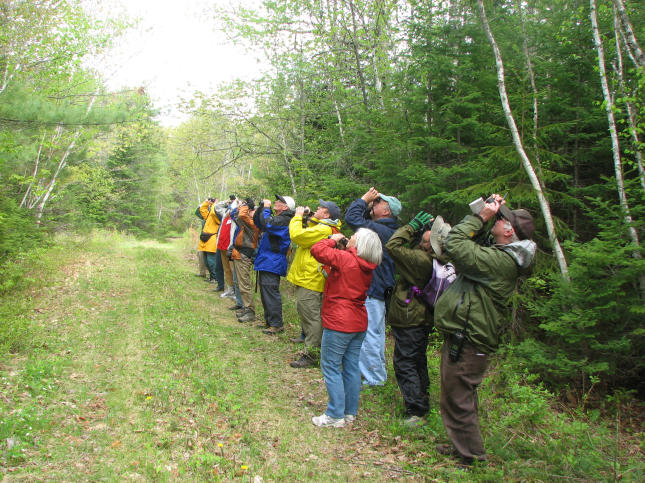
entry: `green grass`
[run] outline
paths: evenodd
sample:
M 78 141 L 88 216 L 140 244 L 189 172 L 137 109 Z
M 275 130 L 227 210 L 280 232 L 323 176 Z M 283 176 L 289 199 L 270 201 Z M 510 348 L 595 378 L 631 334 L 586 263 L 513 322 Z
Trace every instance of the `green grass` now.
M 286 332 L 277 337 L 266 336 L 253 325 L 238 323 L 229 309 L 230 304 L 212 292 L 212 286 L 193 276 L 197 266 L 187 238 L 166 242 L 140 241 L 113 233 L 97 232 L 86 238 L 61 237 L 53 247 L 15 269 L 25 274 L 22 285 L 2 299 L 0 343 L 0 470 L 8 480 L 28 481 L 125 480 L 253 481 L 256 475 L 267 481 L 382 481 L 394 478 L 410 481 L 472 481 L 643 480 L 643 429 L 623 411 L 618 419 L 607 419 L 616 408 L 610 405 L 603 413 L 564 411 L 549 393 L 504 360 L 495 361 L 479 393 L 482 429 L 490 460 L 466 473 L 434 450 L 435 443 L 447 440 L 438 411 L 438 342 L 429 350 L 432 411 L 425 426 L 409 430 L 402 424 L 403 404 L 391 370 L 387 385 L 362 392 L 357 424 L 345 429 L 314 428 L 309 419 L 325 410 L 326 393 L 319 369 L 293 370 L 288 365 L 298 351 L 287 339 L 299 333 L 292 288 L 283 280 Z M 261 313 L 261 303 L 256 295 L 256 307 Z

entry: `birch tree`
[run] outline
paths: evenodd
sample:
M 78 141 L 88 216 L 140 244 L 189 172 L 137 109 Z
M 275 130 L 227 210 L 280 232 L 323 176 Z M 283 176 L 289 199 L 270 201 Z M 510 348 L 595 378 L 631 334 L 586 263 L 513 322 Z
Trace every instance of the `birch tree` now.
M 504 114 L 511 133 L 516 150 L 522 161 L 525 170 L 538 199 L 550 241 L 562 275 L 565 279 L 569 279 L 567 262 L 556 233 L 551 212 L 549 203 L 543 191 L 541 182 L 540 182 L 531 161 L 526 153 L 514 118 L 511 109 L 506 89 L 503 59 L 489 25 L 484 5 L 482 0 L 477 0 L 480 15 L 484 30 L 494 53 L 496 65 L 498 84 L 498 89 Z

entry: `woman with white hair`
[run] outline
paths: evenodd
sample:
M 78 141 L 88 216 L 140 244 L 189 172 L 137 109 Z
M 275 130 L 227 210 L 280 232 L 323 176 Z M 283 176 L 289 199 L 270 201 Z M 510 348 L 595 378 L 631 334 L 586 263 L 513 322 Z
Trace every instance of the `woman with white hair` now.
M 359 365 L 360 350 L 367 328 L 367 312 L 364 306 L 367 291 L 371 283 L 373 270 L 382 262 L 382 246 L 378 235 L 372 230 L 361 228 L 348 240 L 341 234 L 334 234 L 312 246 L 311 253 L 325 268 L 328 274 L 323 295 L 322 314 L 323 332 L 321 346 L 321 367 L 329 397 L 327 409 L 324 414 L 312 418 L 312 422 L 317 426 L 341 427 L 355 420 L 358 408 L 361 380 Z

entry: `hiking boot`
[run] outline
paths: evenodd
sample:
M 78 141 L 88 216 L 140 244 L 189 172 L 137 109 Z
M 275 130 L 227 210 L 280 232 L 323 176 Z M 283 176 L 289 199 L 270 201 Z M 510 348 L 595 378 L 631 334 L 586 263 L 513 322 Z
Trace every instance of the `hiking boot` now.
M 238 311 L 244 308 L 244 306 L 236 304 L 235 306 L 229 307 L 229 311 L 230 310 Z
M 335 427 L 340 428 L 344 427 L 345 423 L 344 418 L 335 419 L 337 418 L 332 418 L 325 414 L 321 415 L 313 418 L 312 419 L 313 424 L 319 427 Z
M 271 326 L 261 331 L 265 334 L 270 335 L 275 335 L 284 331 L 284 328 L 282 327 L 277 327 Z
M 421 417 L 416 415 L 412 415 L 405 418 L 404 423 L 407 427 L 412 427 L 421 426 L 425 424 L 425 420 Z
M 294 368 L 307 368 L 315 366 L 315 360 L 311 356 L 307 354 L 303 354 L 299 359 L 290 363 L 290 366 Z
M 460 456 L 456 449 L 453 445 L 449 444 L 441 444 L 436 446 L 436 451 L 441 454 L 447 456 L 455 457 L 459 458 Z
M 255 314 L 253 310 L 249 309 L 245 309 L 239 317 L 238 315 L 238 322 L 248 322 L 255 321 Z
M 301 335 L 299 337 L 295 338 L 290 338 L 289 341 L 293 343 L 303 343 L 305 342 L 305 338 Z

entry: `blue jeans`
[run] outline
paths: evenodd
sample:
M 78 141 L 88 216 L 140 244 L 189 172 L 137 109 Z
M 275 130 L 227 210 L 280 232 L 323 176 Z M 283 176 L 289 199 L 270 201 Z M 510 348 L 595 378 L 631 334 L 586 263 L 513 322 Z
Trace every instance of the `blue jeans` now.
M 387 379 L 387 375 L 385 359 L 385 301 L 374 298 L 367 297 L 364 304 L 368 315 L 368 326 L 364 341 L 361 348 L 359 365 L 361 374 L 365 380 L 363 384 L 374 385 L 383 385 Z
M 338 419 L 343 418 L 345 414 L 357 415 L 360 392 L 361 378 L 358 361 L 362 343 L 366 332 L 346 333 L 323 328 L 321 347 L 321 368 L 329 397 L 326 413 L 329 417 Z

